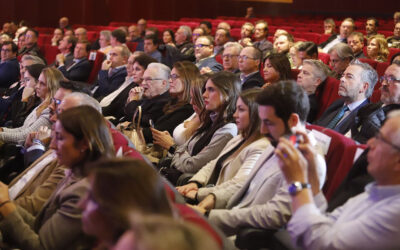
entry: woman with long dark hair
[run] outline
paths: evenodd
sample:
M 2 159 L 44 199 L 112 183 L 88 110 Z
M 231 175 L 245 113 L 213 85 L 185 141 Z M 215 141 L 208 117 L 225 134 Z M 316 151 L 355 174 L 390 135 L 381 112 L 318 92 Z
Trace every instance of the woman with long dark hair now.
M 266 148 L 270 144 L 267 138 L 260 134 L 260 120 L 258 116 L 258 105 L 255 100 L 260 91 L 257 87 L 243 92 L 238 99 L 234 116 L 238 129 L 240 133 L 229 141 L 221 152 L 218 157 L 211 161 L 198 172 L 189 180 L 189 184 L 176 188 L 183 196 L 196 200 L 200 202 L 199 206 L 209 210 L 216 207 L 216 202 L 218 208 L 225 207 L 227 201 L 231 194 L 240 188 L 246 180 L 256 162 Z
M 233 122 L 234 120 L 233 115 L 235 111 L 237 98 L 239 94 L 239 81 L 235 74 L 228 72 L 219 72 L 212 75 L 207 81 L 203 95 L 205 106 L 205 117 L 202 125 L 186 143 L 176 149 L 175 153 L 172 160 L 172 165 L 181 172 L 188 173 L 195 173 L 208 162 L 216 157 L 230 139 L 237 135 L 237 127 Z
M 281 53 L 272 53 L 265 58 L 264 63 L 264 67 L 263 71 L 264 75 L 264 79 L 265 85 L 264 83 L 263 88 L 269 85 L 277 82 L 283 80 L 287 80 L 291 78 L 291 69 L 290 62 L 288 58 L 285 54 Z

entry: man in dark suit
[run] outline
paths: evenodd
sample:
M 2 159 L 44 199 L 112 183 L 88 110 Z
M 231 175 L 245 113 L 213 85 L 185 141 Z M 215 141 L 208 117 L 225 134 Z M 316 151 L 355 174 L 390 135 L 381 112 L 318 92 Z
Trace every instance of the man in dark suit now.
M 211 71 L 213 72 L 217 72 L 223 70 L 223 66 L 215 60 L 215 58 L 213 54 L 214 44 L 213 46 L 214 40 L 211 36 L 201 36 L 196 40 L 195 49 L 196 65 L 202 73 L 206 73 Z
M 259 71 L 259 67 L 261 60 L 262 54 L 260 50 L 254 47 L 246 47 L 240 52 L 239 61 L 239 68 L 241 72 L 240 76 L 242 89 L 243 90 L 255 87 L 260 87 L 264 84 L 264 80 L 261 75 Z
M 349 132 L 351 128 L 355 123 L 355 118 L 359 109 L 369 103 L 368 99 L 372 94 L 375 85 L 378 79 L 378 76 L 375 70 L 368 64 L 359 62 L 358 59 L 349 65 L 341 78 L 338 94 L 342 97 L 330 105 L 321 117 L 315 124 L 333 129 L 345 135 Z
M 56 67 L 60 66 L 58 63 L 62 61 L 64 65 L 66 65 L 67 68 L 72 65 L 74 57 L 74 49 L 77 41 L 75 37 L 69 36 L 65 36 L 60 40 L 58 48 L 60 50 L 60 54 L 57 54 L 55 63 L 54 63 Z
M 320 44 L 319 43 L 319 47 L 324 53 L 328 53 L 328 51 L 335 45 L 339 43 L 347 43 L 347 37 L 353 32 L 355 28 L 355 24 L 353 19 L 351 18 L 345 18 L 341 24 L 340 29 L 340 33 L 338 34 L 334 34 L 328 38 L 328 40 Z
M 130 53 L 129 49 L 125 46 L 116 46 L 111 49 L 109 54 L 110 56 L 109 60 L 105 60 L 102 65 L 101 71 L 99 72 L 99 76 L 96 85 L 97 88 L 94 93 L 94 98 L 101 99 L 115 90 L 124 82 L 127 75 L 127 71 L 126 66 Z
M 17 81 L 18 81 L 20 73 L 19 70 L 19 65 L 18 61 L 16 57 L 18 49 L 17 45 L 14 43 L 10 41 L 4 41 L 1 47 L 1 52 L 0 75 L 0 89 L 4 89 L 8 88 L 11 84 Z
M 27 54 L 37 56 L 44 60 L 46 62 L 44 57 L 40 50 L 39 46 L 38 46 L 37 42 L 39 35 L 38 31 L 34 30 L 36 29 L 29 28 L 26 30 L 25 37 L 25 46 L 19 51 L 18 55 L 21 56 Z
M 90 74 L 92 66 L 88 60 L 88 55 L 91 47 L 89 42 L 85 41 L 81 42 L 77 42 L 74 51 L 74 55 L 73 64 L 66 66 L 64 61 L 57 58 L 59 66 L 58 68 L 63 74 L 66 78 L 70 80 L 86 82 Z

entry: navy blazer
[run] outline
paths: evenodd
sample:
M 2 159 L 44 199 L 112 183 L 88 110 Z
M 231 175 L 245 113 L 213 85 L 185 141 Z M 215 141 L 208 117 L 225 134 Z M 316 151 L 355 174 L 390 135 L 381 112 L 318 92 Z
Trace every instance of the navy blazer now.
M 0 88 L 7 88 L 13 83 L 18 81 L 20 74 L 19 62 L 18 62 L 17 58 L 13 58 L 13 59 L 8 60 L 0 64 Z
M 70 68 L 65 66 L 66 65 L 61 66 L 58 68 L 63 74 L 67 79 L 75 81 L 87 82 L 88 79 L 91 72 L 92 66 L 88 59 L 87 58 L 83 58 L 83 59 L 74 65 Z
M 110 71 L 106 70 L 100 70 L 97 82 L 95 86 L 98 86 L 98 88 L 93 95 L 95 99 L 101 100 L 101 99 L 117 89 L 124 83 L 127 73 L 126 67 L 121 67 L 115 72 L 110 76 L 109 76 L 108 72 Z
M 327 127 L 330 122 L 342 108 L 344 104 L 344 100 L 345 99 L 341 98 L 331 104 L 322 115 L 315 123 L 315 124 L 323 127 Z M 357 108 L 350 112 L 350 114 L 337 124 L 334 130 L 342 134 L 346 134 L 351 128 L 355 123 L 355 118 L 359 109 L 369 103 L 368 99 L 365 100 L 365 101 L 360 104 Z
M 256 87 L 262 87 L 264 83 L 264 80 L 259 72 L 258 72 L 254 74 L 253 74 L 244 81 L 242 85 L 242 91 L 248 89 Z

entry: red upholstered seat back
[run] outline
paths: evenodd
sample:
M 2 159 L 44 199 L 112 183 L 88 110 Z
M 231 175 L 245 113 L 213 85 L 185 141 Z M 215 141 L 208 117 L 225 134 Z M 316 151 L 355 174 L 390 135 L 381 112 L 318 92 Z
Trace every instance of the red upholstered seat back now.
M 340 98 L 338 94 L 339 82 L 340 81 L 332 77 L 328 77 L 325 81 L 325 85 L 322 91 L 316 93 L 317 98 L 319 105 L 319 110 L 316 119 L 318 119 L 329 106 L 336 100 Z
M 327 168 L 326 180 L 322 190 L 326 196 L 328 190 L 332 189 L 332 186 L 336 186 L 333 180 L 337 172 L 341 167 L 341 161 L 345 152 L 346 152 L 351 145 L 357 145 L 355 141 L 333 130 L 315 125 L 306 125 L 307 129 L 312 130 L 316 130 L 323 133 L 331 138 L 331 140 L 328 151 L 325 157 Z
M 358 144 L 360 145 L 351 145 L 347 147 L 344 153 L 341 158 L 341 160 L 338 166 L 338 168 L 334 176 L 330 185 L 327 189 L 325 193 L 325 197 L 329 200 L 343 181 L 344 179 L 347 175 L 353 165 L 354 160 L 357 149 L 366 149 L 368 145 L 362 144 Z
M 97 79 L 97 75 L 101 68 L 101 66 L 105 56 L 104 53 L 103 53 L 99 51 L 95 51 L 96 55 L 94 61 L 92 61 L 92 68 L 91 72 L 89 76 L 88 82 L 89 84 L 93 84 L 96 79 Z
M 318 59 L 325 63 L 327 65 L 329 65 L 330 57 L 330 55 L 325 53 L 319 52 L 318 55 Z

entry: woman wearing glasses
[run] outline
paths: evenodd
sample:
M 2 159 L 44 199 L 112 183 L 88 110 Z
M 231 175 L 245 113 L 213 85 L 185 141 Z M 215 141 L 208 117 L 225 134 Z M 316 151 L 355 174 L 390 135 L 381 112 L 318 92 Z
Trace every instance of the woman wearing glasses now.
M 43 69 L 38 79 L 38 81 L 35 85 L 35 92 L 36 96 L 40 98 L 41 102 L 27 117 L 24 122 L 23 126 L 16 128 L 0 128 L 0 141 L 5 143 L 16 144 L 20 142 L 24 142 L 28 134 L 35 131 L 38 131 L 41 126 L 45 126 L 50 127 L 50 112 L 49 105 L 55 93 L 59 87 L 59 81 L 64 78 L 62 74 L 58 69 L 48 67 Z

